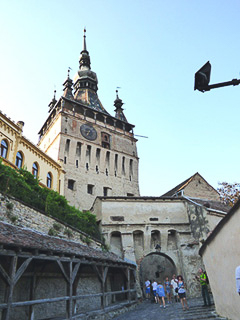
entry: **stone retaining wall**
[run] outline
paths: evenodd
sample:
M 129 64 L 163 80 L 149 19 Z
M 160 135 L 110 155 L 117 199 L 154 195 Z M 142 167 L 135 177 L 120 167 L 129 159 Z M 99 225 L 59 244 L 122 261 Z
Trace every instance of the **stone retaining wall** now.
M 87 234 L 62 222 L 55 218 L 49 216 L 44 213 L 37 210 L 11 197 L 0 195 L 0 220 L 13 224 L 19 227 L 23 227 L 35 230 L 42 233 L 70 240 L 76 241 L 84 245 L 88 245 L 93 248 L 97 249 L 101 247 L 102 243 L 93 238 Z

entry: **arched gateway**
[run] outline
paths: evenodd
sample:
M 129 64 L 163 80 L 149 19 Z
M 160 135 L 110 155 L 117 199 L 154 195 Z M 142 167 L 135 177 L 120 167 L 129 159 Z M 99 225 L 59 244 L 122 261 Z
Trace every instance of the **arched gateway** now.
M 153 281 L 154 280 L 163 282 L 166 276 L 168 276 L 171 281 L 171 279 L 172 275 L 176 273 L 176 267 L 173 261 L 170 257 L 163 253 L 153 252 L 155 253 L 151 253 L 144 257 L 140 265 L 140 283 L 142 288 L 146 279 Z

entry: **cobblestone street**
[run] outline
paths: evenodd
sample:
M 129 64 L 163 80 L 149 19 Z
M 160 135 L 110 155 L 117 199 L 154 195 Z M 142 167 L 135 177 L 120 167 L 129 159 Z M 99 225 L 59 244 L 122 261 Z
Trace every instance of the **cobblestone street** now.
M 214 305 L 207 307 L 203 307 L 202 297 L 198 299 L 189 299 L 188 302 L 189 306 L 189 310 L 183 311 L 180 303 L 166 304 L 166 309 L 161 308 L 158 304 L 145 300 L 140 304 L 133 310 L 125 313 L 121 315 L 114 318 L 116 320 L 138 320 L 142 319 L 146 320 L 146 319 L 169 320 L 203 320 L 207 319 L 226 320 L 228 319 L 217 316 Z

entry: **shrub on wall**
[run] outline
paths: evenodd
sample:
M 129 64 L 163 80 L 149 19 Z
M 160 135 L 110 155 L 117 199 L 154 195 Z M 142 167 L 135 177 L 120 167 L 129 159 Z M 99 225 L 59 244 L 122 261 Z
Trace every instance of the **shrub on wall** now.
M 15 170 L 7 166 L 3 165 L 0 160 L 0 192 L 5 195 L 6 194 L 12 196 L 21 201 L 32 206 L 37 209 L 43 211 L 49 215 L 53 216 L 66 223 L 98 239 L 101 239 L 101 235 L 94 215 L 89 212 L 82 212 L 68 204 L 67 199 L 56 192 L 39 186 L 39 181 L 29 172 L 23 168 Z

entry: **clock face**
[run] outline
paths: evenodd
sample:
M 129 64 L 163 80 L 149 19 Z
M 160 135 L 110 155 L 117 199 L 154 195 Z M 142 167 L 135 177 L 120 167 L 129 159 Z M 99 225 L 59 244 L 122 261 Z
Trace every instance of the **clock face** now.
M 94 141 L 97 137 L 97 132 L 92 126 L 85 124 L 83 124 L 82 126 L 81 124 L 80 131 L 83 137 L 89 140 Z

